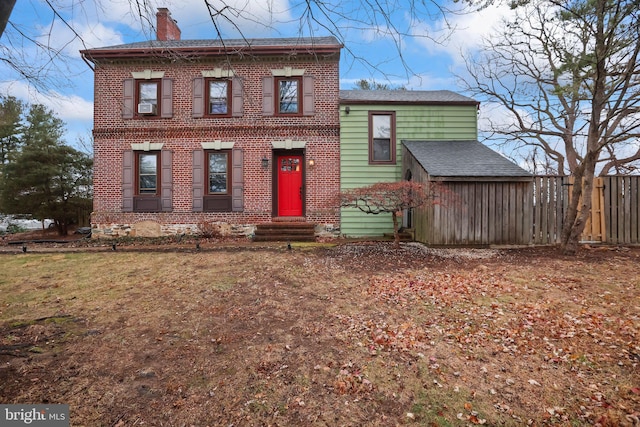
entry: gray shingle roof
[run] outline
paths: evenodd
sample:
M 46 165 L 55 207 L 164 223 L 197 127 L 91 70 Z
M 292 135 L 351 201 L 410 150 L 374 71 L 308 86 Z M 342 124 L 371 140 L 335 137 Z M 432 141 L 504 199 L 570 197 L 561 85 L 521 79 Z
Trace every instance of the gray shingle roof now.
M 349 103 L 353 102 L 362 103 L 376 103 L 380 104 L 389 103 L 464 103 L 477 104 L 477 101 L 473 99 L 448 90 L 423 91 L 403 90 L 341 90 L 339 95 L 341 103 Z
M 463 141 L 403 141 L 401 142 L 429 174 L 435 177 L 530 177 L 531 174 L 506 158 L 476 140 L 465 140 Z
M 138 49 L 150 49 L 148 48 L 161 49 L 196 48 L 216 47 L 239 48 L 274 46 L 281 46 L 302 47 L 307 46 L 311 47 L 321 45 L 325 46 L 329 45 L 342 46 L 334 36 L 323 37 L 303 38 L 305 37 L 291 38 L 229 39 L 222 40 L 218 39 L 182 40 L 171 40 L 165 41 L 153 40 L 110 46 L 90 49 L 94 51 L 107 50 Z

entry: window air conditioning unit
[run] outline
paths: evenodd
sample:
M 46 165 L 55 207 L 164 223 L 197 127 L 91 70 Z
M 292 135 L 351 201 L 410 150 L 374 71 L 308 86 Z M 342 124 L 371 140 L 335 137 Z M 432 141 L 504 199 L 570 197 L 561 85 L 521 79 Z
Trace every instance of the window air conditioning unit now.
M 147 103 L 142 103 L 138 104 L 138 114 L 156 114 L 157 112 L 157 107 L 155 104 Z

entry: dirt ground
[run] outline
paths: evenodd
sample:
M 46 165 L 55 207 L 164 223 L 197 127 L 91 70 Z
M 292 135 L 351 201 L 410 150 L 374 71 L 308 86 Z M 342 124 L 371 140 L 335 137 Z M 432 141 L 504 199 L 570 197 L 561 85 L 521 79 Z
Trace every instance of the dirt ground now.
M 173 240 L 143 244 L 138 241 L 119 242 L 115 250 L 108 242 L 27 243 L 27 253 L 4 240 L 0 250 L 0 403 L 69 403 L 72 426 L 223 426 L 570 425 L 639 426 L 640 413 L 640 248 L 583 248 L 577 257 L 563 257 L 553 248 L 487 249 L 433 249 L 409 242 L 394 250 L 388 242 L 341 242 L 337 244 L 294 244 L 291 251 L 282 244 L 255 244 L 245 241 Z

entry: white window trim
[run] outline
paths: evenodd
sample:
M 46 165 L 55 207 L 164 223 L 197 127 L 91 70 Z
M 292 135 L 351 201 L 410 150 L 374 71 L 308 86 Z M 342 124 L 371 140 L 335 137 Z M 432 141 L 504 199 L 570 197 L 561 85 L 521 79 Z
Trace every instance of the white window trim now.
M 217 150 L 215 151 L 224 150 L 229 150 L 233 149 L 235 142 L 232 142 L 217 140 L 210 142 L 202 142 L 201 145 L 204 150 Z
M 201 71 L 202 76 L 205 78 L 230 78 L 235 77 L 235 74 L 233 70 L 228 70 L 220 68 L 216 68 L 212 70 L 205 70 Z
M 148 69 L 141 72 L 131 72 L 132 77 L 135 79 L 142 80 L 159 79 L 164 78 L 165 72 L 166 71 L 153 71 Z
M 131 149 L 134 151 L 158 151 L 162 149 L 164 144 L 165 143 L 152 143 L 149 141 L 145 141 L 141 143 L 131 143 Z
M 281 69 L 272 69 L 271 72 L 274 77 L 292 77 L 303 76 L 305 72 L 305 69 L 295 69 L 291 67 L 285 67 Z
M 295 149 L 301 149 L 306 147 L 306 141 L 295 141 L 288 139 L 287 140 L 281 141 L 272 141 L 272 145 L 273 149 L 284 149 L 288 150 Z

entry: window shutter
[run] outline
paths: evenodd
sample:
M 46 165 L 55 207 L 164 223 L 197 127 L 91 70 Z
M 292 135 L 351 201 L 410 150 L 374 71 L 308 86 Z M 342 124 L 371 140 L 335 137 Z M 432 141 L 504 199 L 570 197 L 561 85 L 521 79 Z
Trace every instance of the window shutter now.
M 134 117 L 135 105 L 135 79 L 125 79 L 123 82 L 123 100 L 122 119 L 130 119 Z
M 200 118 L 204 116 L 205 103 L 205 99 L 204 95 L 205 93 L 204 82 L 204 78 L 200 77 L 201 78 L 194 78 L 193 83 L 192 118 Z
M 315 114 L 314 95 L 314 76 L 303 76 L 303 115 L 307 116 Z
M 172 158 L 173 152 L 170 150 L 162 150 L 161 153 L 161 212 L 168 212 L 172 211 L 172 195 L 173 191 L 172 168 Z
M 263 77 L 263 115 L 268 116 L 274 115 L 275 102 L 274 97 L 274 78 L 271 76 Z
M 192 208 L 194 212 L 203 212 L 204 183 L 204 152 L 201 150 L 195 150 L 193 153 L 193 166 L 192 170 L 193 178 L 193 188 L 192 186 L 193 195 Z
M 244 210 L 243 195 L 244 190 L 243 183 L 243 150 L 235 147 L 232 151 L 232 212 L 241 212 Z
M 242 78 L 237 77 L 232 79 L 232 117 L 243 117 L 243 82 Z
M 173 116 L 172 101 L 172 86 L 173 80 L 168 78 L 162 79 L 161 96 L 161 118 L 170 118 Z
M 123 164 L 122 187 L 122 212 L 133 212 L 134 181 L 134 154 L 132 150 L 123 151 Z

